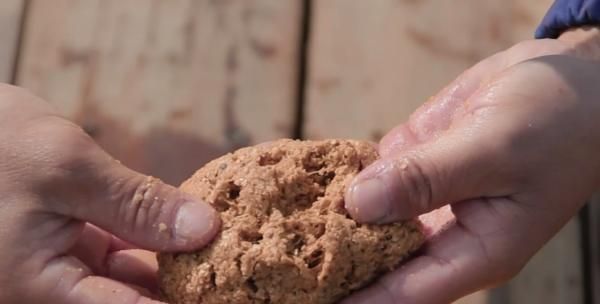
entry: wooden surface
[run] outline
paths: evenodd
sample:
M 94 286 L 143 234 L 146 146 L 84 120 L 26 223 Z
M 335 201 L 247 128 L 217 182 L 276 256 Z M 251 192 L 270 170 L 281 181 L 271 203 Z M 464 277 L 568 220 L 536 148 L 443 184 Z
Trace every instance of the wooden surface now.
M 478 61 L 519 41 L 531 38 L 534 28 L 550 5 L 551 0 L 513 0 L 509 1 L 481 0 L 458 1 L 333 0 L 313 2 L 304 132 L 308 138 L 353 137 L 376 140 L 393 126 L 405 120 L 413 110 L 461 72 Z M 579 233 L 579 222 L 576 218 L 550 242 L 512 282 L 489 293 L 481 292 L 458 302 L 462 304 L 499 303 L 583 303 L 583 290 Z
M 597 302 L 591 302 L 595 304 L 600 302 L 600 192 L 597 192 L 589 204 L 587 217 L 588 223 L 587 243 L 589 247 L 588 262 L 590 284 L 590 296 Z
M 486 292 L 479 292 L 472 294 L 452 303 L 454 304 L 483 304 L 490 303 L 490 295 Z
M 414 1 L 382 0 L 331 0 L 327 1 L 314 1 L 311 32 L 305 134 L 310 138 L 337 137 L 354 137 L 376 139 L 384 132 L 407 118 L 414 109 L 461 72 L 478 61 L 521 40 L 531 38 L 533 30 L 552 0 L 514 0 L 510 1 L 482 0 L 439 1 L 431 0 Z
M 584 297 L 581 252 L 580 226 L 578 220 L 572 220 L 566 227 L 547 244 L 537 255 L 533 257 L 520 274 L 499 292 L 505 294 L 500 298 L 508 300 L 499 303 L 517 303 L 572 304 L 584 303 Z
M 179 182 L 207 160 L 237 147 L 293 134 L 297 108 L 299 65 L 303 1 L 245 0 L 30 0 L 24 24 L 25 30 L 21 31 L 23 0 L 1 0 L 0 5 L 0 81 L 10 81 L 17 71 L 17 83 L 54 103 L 66 115 L 81 124 L 104 147 L 127 165 L 173 183 Z M 552 0 L 459 0 L 453 1 L 415 0 L 312 0 L 304 113 L 303 131 L 307 138 L 343 137 L 377 139 L 390 128 L 405 119 L 419 104 L 470 65 L 529 36 Z M 514 281 L 490 292 L 481 292 L 456 302 L 461 304 L 538 303 L 582 303 L 582 283 L 579 222 L 573 219 L 531 262 Z M 599 243 L 600 212 L 596 204 L 592 223 L 595 284 L 595 293 L 600 289 Z M 18 63 L 14 60 L 20 39 L 22 43 Z
M 0 48 L 0 82 L 11 82 L 12 80 L 15 61 L 15 57 L 17 53 L 21 23 L 22 12 L 24 5 L 24 0 L 2 0 L 0 3 L 0 41 L 2 41 L 2 45 Z
M 82 125 L 112 154 L 135 169 L 158 176 L 171 183 L 178 183 L 207 161 L 231 149 L 275 138 L 290 136 L 294 125 L 298 45 L 301 13 L 300 1 L 240 0 L 234 1 L 158 0 L 141 2 L 134 0 L 32 0 L 29 8 L 22 57 L 19 67 L 18 83 L 57 105 L 62 112 Z

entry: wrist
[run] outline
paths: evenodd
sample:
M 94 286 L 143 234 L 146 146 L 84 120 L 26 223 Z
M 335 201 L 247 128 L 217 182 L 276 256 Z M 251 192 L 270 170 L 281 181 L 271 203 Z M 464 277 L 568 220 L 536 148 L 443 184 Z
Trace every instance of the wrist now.
M 573 28 L 562 33 L 558 38 L 558 40 L 568 44 L 573 50 L 575 55 L 584 59 L 598 61 L 600 61 L 600 27 L 595 27 L 587 26 L 585 27 Z

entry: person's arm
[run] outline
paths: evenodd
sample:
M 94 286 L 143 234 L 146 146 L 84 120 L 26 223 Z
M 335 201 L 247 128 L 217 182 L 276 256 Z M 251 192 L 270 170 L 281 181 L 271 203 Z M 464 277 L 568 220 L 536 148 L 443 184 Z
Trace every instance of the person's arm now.
M 367 168 L 353 181 L 346 195 L 346 208 L 357 221 L 372 223 L 386 223 L 418 216 L 441 207 L 449 207 L 455 220 L 444 230 L 430 239 L 421 254 L 367 288 L 345 300 L 344 304 L 373 303 L 389 304 L 402 303 L 434 304 L 451 302 L 479 289 L 488 288 L 506 281 L 515 276 L 530 258 L 581 208 L 588 197 L 600 187 L 600 77 L 600 29 L 592 27 L 578 28 L 569 26 L 559 30 L 560 38 L 526 41 L 484 60 L 468 70 L 384 137 L 379 145 L 382 159 Z

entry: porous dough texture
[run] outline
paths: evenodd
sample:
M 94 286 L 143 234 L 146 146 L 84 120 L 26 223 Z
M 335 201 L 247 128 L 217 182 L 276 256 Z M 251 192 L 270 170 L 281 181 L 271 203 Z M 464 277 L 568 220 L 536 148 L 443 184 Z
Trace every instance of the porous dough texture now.
M 325 304 L 334 303 L 350 293 L 365 286 L 382 274 L 391 270 L 423 244 L 424 240 L 419 221 L 415 220 L 383 225 L 361 225 L 350 218 L 344 207 L 344 194 L 346 187 L 354 176 L 378 157 L 376 149 L 367 142 L 343 140 L 305 141 L 279 140 L 274 142 L 241 149 L 210 162 L 182 184 L 181 189 L 210 203 L 220 212 L 223 224 L 221 233 L 210 246 L 196 252 L 159 255 L 159 272 L 161 291 L 166 300 L 173 304 L 250 303 L 283 303 Z

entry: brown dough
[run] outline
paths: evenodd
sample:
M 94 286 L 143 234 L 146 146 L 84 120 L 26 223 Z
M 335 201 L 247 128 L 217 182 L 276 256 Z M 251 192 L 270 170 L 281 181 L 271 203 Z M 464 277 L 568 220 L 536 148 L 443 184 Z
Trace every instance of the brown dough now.
M 198 171 L 182 185 L 181 189 L 211 203 L 221 214 L 223 222 L 222 232 L 209 247 L 197 252 L 159 255 L 161 289 L 167 301 L 173 304 L 250 303 L 284 303 L 324 304 L 334 303 L 350 293 L 367 285 L 380 275 L 391 270 L 423 243 L 424 238 L 417 220 L 379 226 L 358 224 L 349 217 L 343 206 L 345 188 L 355 175 L 378 157 L 375 148 L 368 143 L 347 140 L 307 141 L 281 140 L 243 149 L 214 160 Z

